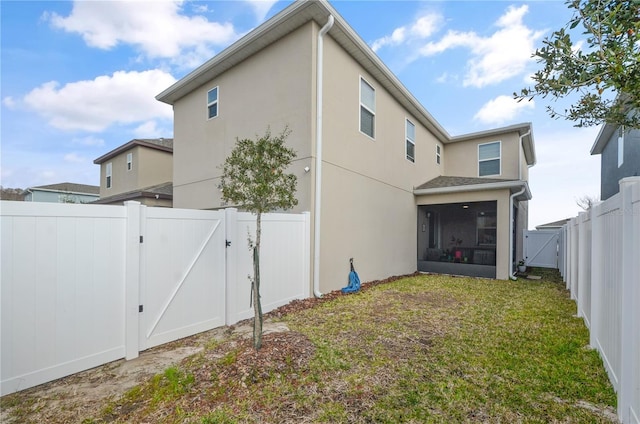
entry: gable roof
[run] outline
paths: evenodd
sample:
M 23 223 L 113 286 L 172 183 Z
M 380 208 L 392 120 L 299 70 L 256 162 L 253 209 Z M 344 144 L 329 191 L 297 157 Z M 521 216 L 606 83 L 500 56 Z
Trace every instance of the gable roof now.
M 471 135 L 452 137 L 420 103 L 409 91 L 368 45 L 326 0 L 297 0 L 277 14 L 219 53 L 156 96 L 157 100 L 172 105 L 181 98 L 208 82 L 269 45 L 277 41 L 309 21 L 314 21 L 321 27 L 325 25 L 330 15 L 334 17 L 334 24 L 327 33 L 370 74 L 409 112 L 423 125 L 433 133 L 439 141 L 446 143 L 461 141 Z M 532 166 L 536 161 L 530 122 L 500 129 L 475 133 L 473 136 L 499 134 L 509 131 L 521 131 L 527 163 Z
M 328 33 L 343 48 L 410 112 L 442 142 L 450 138 L 446 131 L 405 87 L 361 38 L 326 0 L 298 0 L 221 52 L 156 96 L 157 100 L 173 105 L 179 99 L 269 45 L 277 41 L 309 21 L 314 21 L 322 27 L 330 15 L 334 16 L 335 21 Z
M 611 138 L 614 132 L 618 129 L 618 125 L 611 124 L 607 124 L 602 125 L 602 126 L 590 151 L 591 155 L 601 154 Z
M 532 196 L 527 182 L 522 180 L 502 179 L 482 178 L 447 176 L 439 176 L 413 189 L 414 195 L 424 195 L 467 192 L 505 189 L 509 189 L 512 194 L 524 189 L 524 193 L 517 197 L 518 200 L 531 200 Z
M 93 164 L 100 164 L 132 148 L 136 146 L 141 146 L 172 153 L 173 151 L 173 138 L 157 138 L 155 139 L 134 139 L 118 147 L 94 160 Z
M 61 183 L 30 187 L 24 192 L 34 190 L 56 192 L 61 192 L 77 194 L 99 195 L 99 186 L 80 184 L 74 183 L 65 182 Z

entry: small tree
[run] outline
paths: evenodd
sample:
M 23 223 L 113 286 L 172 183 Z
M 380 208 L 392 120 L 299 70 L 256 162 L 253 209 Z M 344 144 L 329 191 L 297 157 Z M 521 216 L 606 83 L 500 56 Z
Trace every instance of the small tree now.
M 575 126 L 582 127 L 608 123 L 634 128 L 640 128 L 640 2 L 636 0 L 569 0 L 565 2 L 574 14 L 566 27 L 552 33 L 551 38 L 545 38 L 543 47 L 535 51 L 534 55 L 542 66 L 532 77 L 535 82 L 534 87 L 522 89 L 520 93 L 513 94 L 519 100 L 550 96 L 554 99 L 563 98 L 571 94 L 577 94 L 579 99 L 563 111 L 551 106 L 546 107 L 552 118 L 562 117 L 576 122 Z M 574 43 L 569 33 L 577 27 L 582 28 L 587 40 Z
M 272 136 L 269 127 L 264 135 L 253 140 L 249 139 L 236 139 L 236 146 L 224 163 L 221 185 L 222 193 L 222 199 L 248 211 L 256 214 L 256 236 L 255 243 L 249 240 L 249 246 L 253 251 L 254 274 L 252 280 L 252 301 L 254 309 L 254 320 L 253 343 L 256 350 L 260 349 L 262 342 L 262 327 L 263 321 L 260 296 L 260 277 L 259 264 L 261 233 L 261 214 L 278 209 L 285 210 L 289 209 L 298 204 L 295 194 L 297 181 L 297 176 L 284 172 L 296 156 L 295 150 L 285 146 L 285 141 L 291 131 L 286 126 L 282 133 L 277 136 Z

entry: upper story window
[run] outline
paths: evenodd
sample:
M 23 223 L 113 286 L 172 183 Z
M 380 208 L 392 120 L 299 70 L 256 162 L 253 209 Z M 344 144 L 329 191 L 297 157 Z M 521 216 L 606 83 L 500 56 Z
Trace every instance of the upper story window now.
M 441 163 L 441 149 L 440 145 L 436 145 L 436 162 L 439 166 Z
M 214 118 L 218 116 L 219 89 L 217 85 L 216 87 L 208 91 L 207 96 L 208 119 Z
M 478 145 L 478 158 L 479 162 L 478 166 L 479 172 L 479 176 L 501 175 L 501 142 L 497 141 Z
M 407 119 L 405 121 L 405 135 L 406 155 L 406 159 L 412 162 L 415 162 L 415 125 Z
M 127 171 L 133 170 L 132 169 L 132 153 L 128 153 L 127 156 Z
M 106 169 L 105 173 L 106 179 L 105 184 L 107 189 L 108 189 L 112 187 L 112 162 L 110 162 L 106 164 Z
M 360 80 L 360 131 L 372 138 L 375 138 L 375 89 L 361 77 Z
M 618 130 L 618 167 L 622 166 L 622 165 L 624 161 L 624 126 L 620 126 Z

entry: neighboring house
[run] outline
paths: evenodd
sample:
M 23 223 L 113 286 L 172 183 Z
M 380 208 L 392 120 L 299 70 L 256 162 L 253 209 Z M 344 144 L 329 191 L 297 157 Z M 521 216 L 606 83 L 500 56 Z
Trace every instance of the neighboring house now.
M 561 220 L 548 223 L 536 226 L 536 230 L 559 230 L 563 228 L 570 220 L 572 218 L 566 218 L 568 219 L 563 219 Z
M 208 209 L 226 207 L 219 190 L 221 165 L 239 138 L 251 138 L 264 133 L 268 126 L 276 134 L 288 125 L 292 132 L 286 142 L 299 154 L 289 170 L 298 176 L 297 211 L 312 211 L 312 271 L 315 293 L 345 287 L 349 270 L 349 258 L 353 258 L 361 278 L 366 281 L 423 270 L 508 279 L 522 247 L 522 228 L 527 228 L 528 167 L 536 163 L 531 124 L 522 124 L 461 136 L 450 136 L 326 1 L 297 1 L 158 95 L 157 99 L 174 107 L 174 207 Z
M 100 199 L 94 203 L 107 204 L 121 204 L 126 201 L 133 200 L 148 206 L 172 207 L 173 195 L 173 158 L 173 139 L 167 138 L 159 138 L 157 139 L 134 139 L 94 160 L 94 164 L 100 164 Z
M 601 154 L 601 189 L 600 200 L 604 201 L 619 192 L 619 180 L 625 177 L 640 175 L 640 130 L 636 129 L 626 129 L 621 126 L 610 124 L 605 124 L 602 127 L 591 150 L 592 155 Z
M 27 188 L 24 192 L 24 201 L 58 203 L 91 203 L 99 198 L 99 187 L 97 186 L 64 182 L 56 184 L 46 185 Z

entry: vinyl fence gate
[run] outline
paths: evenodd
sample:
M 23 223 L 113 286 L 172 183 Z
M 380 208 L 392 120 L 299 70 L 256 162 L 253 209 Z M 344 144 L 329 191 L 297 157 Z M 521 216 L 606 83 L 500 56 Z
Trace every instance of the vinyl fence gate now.
M 231 209 L 212 211 L 145 207 L 136 202 L 128 202 L 125 206 L 85 205 L 0 201 L 0 323 L 0 396 L 21 390 L 122 358 L 133 359 L 144 349 L 252 317 L 249 275 L 253 274 L 251 253 L 247 245 L 247 237 L 255 233 L 255 215 Z M 263 311 L 267 312 L 296 299 L 308 298 L 310 293 L 310 214 L 306 212 L 301 214 L 264 214 L 262 220 L 261 273 L 261 295 Z
M 558 251 L 559 247 L 561 230 L 537 230 L 535 231 L 523 230 L 524 242 L 524 249 L 523 253 L 526 266 L 558 269 Z

